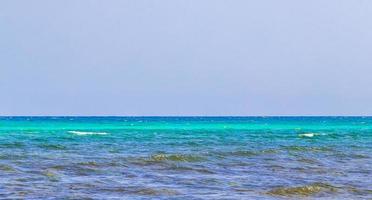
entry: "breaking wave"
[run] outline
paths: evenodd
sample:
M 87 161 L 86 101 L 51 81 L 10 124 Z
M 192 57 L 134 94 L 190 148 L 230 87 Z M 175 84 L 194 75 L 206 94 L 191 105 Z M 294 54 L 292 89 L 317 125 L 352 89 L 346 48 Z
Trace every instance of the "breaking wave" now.
M 69 131 L 67 132 L 72 134 L 79 135 L 106 135 L 109 133 L 103 132 L 90 132 L 76 131 Z

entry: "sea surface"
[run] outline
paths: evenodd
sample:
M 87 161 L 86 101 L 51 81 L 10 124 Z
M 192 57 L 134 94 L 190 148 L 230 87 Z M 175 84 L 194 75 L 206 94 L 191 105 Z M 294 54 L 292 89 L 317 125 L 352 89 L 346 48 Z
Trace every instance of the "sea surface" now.
M 0 117 L 0 199 L 191 199 L 372 199 L 372 117 Z

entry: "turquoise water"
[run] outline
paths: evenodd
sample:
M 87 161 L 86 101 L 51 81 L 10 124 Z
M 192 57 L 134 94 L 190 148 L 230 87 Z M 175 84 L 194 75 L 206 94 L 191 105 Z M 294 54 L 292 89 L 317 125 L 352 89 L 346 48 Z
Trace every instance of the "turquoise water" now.
M 43 199 L 234 199 L 280 199 L 284 198 L 329 199 L 372 199 L 372 160 L 371 156 L 372 142 L 372 117 L 366 117 L 0 117 L 0 198 Z

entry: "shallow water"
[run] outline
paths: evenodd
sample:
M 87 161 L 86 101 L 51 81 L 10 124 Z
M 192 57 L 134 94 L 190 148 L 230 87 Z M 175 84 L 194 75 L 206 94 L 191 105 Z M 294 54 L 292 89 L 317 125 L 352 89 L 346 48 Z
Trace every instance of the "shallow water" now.
M 170 118 L 164 117 L 0 117 L 0 198 L 49 199 L 124 199 L 279 199 L 283 198 L 330 199 L 372 199 L 372 183 L 371 178 L 372 160 L 371 156 L 372 142 L 372 117 L 190 117 L 186 118 L 174 117 Z

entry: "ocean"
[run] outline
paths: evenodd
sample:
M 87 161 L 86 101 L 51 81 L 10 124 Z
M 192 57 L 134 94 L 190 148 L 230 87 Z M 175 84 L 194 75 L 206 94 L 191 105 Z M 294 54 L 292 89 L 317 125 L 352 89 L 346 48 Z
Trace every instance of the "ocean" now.
M 0 199 L 199 199 L 372 199 L 372 117 L 0 117 Z

